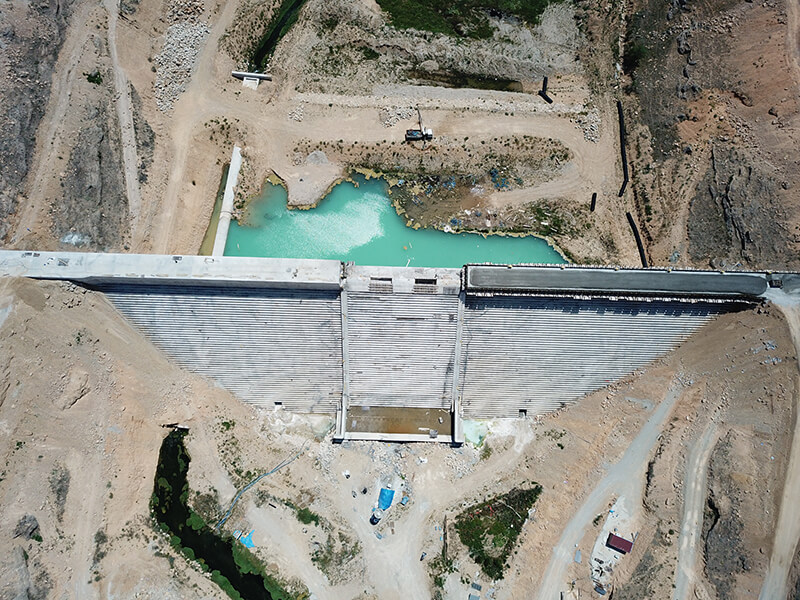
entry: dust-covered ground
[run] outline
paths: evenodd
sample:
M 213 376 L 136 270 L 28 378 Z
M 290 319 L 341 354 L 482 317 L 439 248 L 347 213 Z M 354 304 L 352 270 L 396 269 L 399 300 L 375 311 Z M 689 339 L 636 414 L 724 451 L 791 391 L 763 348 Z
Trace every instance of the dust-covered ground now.
M 798 8 L 796 2 L 717 0 L 703 2 L 688 0 L 667 2 L 638 0 L 616 9 L 616 29 L 623 39 L 620 59 L 632 164 L 633 190 L 636 209 L 652 260 L 656 263 L 734 268 L 797 268 L 798 174 L 800 170 L 796 150 L 800 121 L 798 99 L 800 64 Z

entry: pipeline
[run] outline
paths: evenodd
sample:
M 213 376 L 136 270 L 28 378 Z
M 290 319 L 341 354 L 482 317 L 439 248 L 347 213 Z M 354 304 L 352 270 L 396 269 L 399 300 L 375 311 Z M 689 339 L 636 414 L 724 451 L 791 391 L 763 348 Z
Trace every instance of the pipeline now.
M 626 215 L 630 226 L 633 232 L 638 248 L 642 265 L 645 268 L 649 267 L 645 251 L 638 228 L 634 219 L 630 212 L 627 212 Z
M 542 89 L 537 92 L 539 96 L 543 98 L 548 104 L 552 104 L 553 100 L 549 96 L 547 93 L 548 77 L 543 77 Z
M 250 482 L 236 494 L 230 506 L 225 514 L 215 527 L 216 532 L 220 530 L 220 529 L 228 519 L 241 496 L 263 478 L 274 473 L 293 462 L 295 460 L 305 451 L 308 445 L 308 441 L 294 456 L 285 460 L 268 472 L 263 473 Z
M 596 207 L 597 195 L 595 191 L 592 195 L 591 203 L 590 208 L 590 212 L 594 212 Z

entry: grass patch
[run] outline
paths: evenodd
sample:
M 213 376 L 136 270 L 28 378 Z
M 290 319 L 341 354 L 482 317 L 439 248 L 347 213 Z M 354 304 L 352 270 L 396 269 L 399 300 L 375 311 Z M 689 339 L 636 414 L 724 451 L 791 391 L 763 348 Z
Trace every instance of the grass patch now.
M 543 491 L 540 485 L 534 483 L 531 488 L 516 488 L 504 494 L 468 508 L 457 517 L 455 526 L 461 541 L 467 548 L 471 557 L 481 568 L 488 577 L 497 580 L 502 579 L 508 558 L 512 550 L 530 509 Z
M 315 525 L 319 526 L 321 517 L 307 508 L 300 508 L 296 510 L 296 514 L 299 521 L 304 524 L 309 524 L 313 522 Z
M 491 38 L 494 30 L 488 19 L 489 15 L 517 17 L 529 24 L 535 25 L 548 5 L 562 0 L 377 0 L 380 7 L 388 13 L 391 24 L 398 29 L 415 29 L 451 35 L 481 39 Z

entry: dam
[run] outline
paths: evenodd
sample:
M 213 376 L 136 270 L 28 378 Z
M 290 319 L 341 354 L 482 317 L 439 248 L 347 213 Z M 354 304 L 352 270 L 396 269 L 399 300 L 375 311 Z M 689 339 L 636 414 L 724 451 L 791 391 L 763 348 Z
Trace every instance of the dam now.
M 517 265 L 467 265 L 462 268 L 372 267 L 330 260 L 0 251 L 0 276 L 68 280 L 103 293 L 126 319 L 172 360 L 188 370 L 210 378 L 244 402 L 260 407 L 337 416 L 334 439 L 463 442 L 462 419 L 526 417 L 557 410 L 640 369 L 670 351 L 718 314 L 761 301 L 770 287 L 797 287 L 797 274 Z

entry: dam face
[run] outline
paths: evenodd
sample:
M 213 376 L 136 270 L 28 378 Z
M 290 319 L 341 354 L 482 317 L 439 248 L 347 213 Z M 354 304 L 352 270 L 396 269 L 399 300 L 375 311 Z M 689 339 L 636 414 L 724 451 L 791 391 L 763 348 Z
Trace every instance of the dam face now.
M 169 357 L 187 369 L 211 378 L 243 401 L 261 407 L 337 415 L 336 439 L 362 439 L 462 441 L 460 418 L 494 418 L 531 416 L 556 410 L 643 367 L 668 352 L 721 312 L 758 299 L 772 282 L 767 274 L 588 269 L 582 268 L 468 266 L 463 269 L 366 267 L 329 261 L 297 261 L 266 259 L 13 252 L 1 251 L 0 275 L 72 280 L 104 293 L 123 315 Z M 418 414 L 426 426 L 375 432 L 358 431 L 358 419 L 347 417 L 350 408 L 354 416 L 374 411 L 381 419 Z M 441 415 L 451 415 L 452 423 L 443 423 Z

